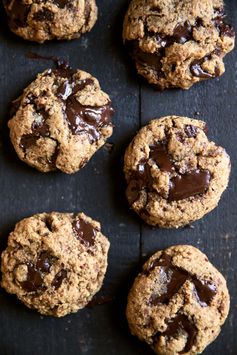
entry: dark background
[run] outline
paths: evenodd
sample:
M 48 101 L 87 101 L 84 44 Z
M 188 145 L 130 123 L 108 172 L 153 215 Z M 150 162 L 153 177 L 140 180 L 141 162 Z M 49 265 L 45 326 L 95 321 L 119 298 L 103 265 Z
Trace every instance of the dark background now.
M 5 249 L 8 234 L 13 229 L 16 222 L 25 217 L 44 211 L 83 211 L 93 218 L 101 221 L 104 233 L 110 241 L 109 267 L 101 294 L 114 297 L 112 302 L 89 309 L 85 309 L 61 319 L 40 316 L 37 312 L 29 310 L 14 297 L 0 290 L 0 355 L 55 355 L 85 354 L 90 355 L 122 355 L 153 354 L 148 348 L 129 334 L 125 317 L 126 296 L 134 278 L 142 264 L 151 254 L 158 250 L 174 244 L 191 244 L 200 248 L 226 277 L 231 295 L 231 307 L 229 316 L 218 339 L 206 349 L 205 354 L 237 354 L 237 239 L 237 224 L 236 197 L 237 179 L 236 155 L 237 145 L 236 137 L 237 123 L 237 54 L 233 51 L 226 59 L 226 73 L 221 78 L 204 82 L 195 86 L 188 91 L 176 90 L 158 92 L 138 78 L 130 63 L 122 45 L 121 34 L 123 19 L 129 0 L 97 0 L 99 11 L 99 19 L 91 33 L 84 35 L 81 39 L 68 42 L 52 42 L 41 45 L 28 43 L 15 36 L 8 30 L 1 5 L 0 10 L 0 183 L 0 250 Z M 208 123 L 210 138 L 226 148 L 232 159 L 232 173 L 229 188 L 224 194 L 217 209 L 202 219 L 193 224 L 193 228 L 185 228 L 177 230 L 161 230 L 144 225 L 128 207 L 124 195 L 125 184 L 122 170 L 124 150 L 139 128 L 153 118 L 172 114 L 181 115 L 203 119 Z M 7 122 L 10 102 L 20 94 L 23 88 L 35 78 L 37 73 L 53 65 L 49 62 L 28 59 L 25 54 L 30 51 L 45 55 L 55 55 L 69 60 L 72 66 L 89 72 L 99 79 L 102 87 L 110 96 L 116 109 L 114 133 L 109 142 L 114 144 L 112 152 L 105 148 L 97 152 L 87 166 L 75 175 L 68 176 L 61 173 L 43 174 L 29 167 L 18 159 L 10 143 Z M 229 20 L 237 26 L 237 11 L 236 0 L 226 0 Z

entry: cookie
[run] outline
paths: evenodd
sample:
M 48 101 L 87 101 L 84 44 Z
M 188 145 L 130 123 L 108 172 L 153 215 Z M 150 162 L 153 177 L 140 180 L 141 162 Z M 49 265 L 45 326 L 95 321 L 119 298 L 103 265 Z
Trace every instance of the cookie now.
M 106 141 L 112 135 L 113 129 L 111 121 L 113 111 L 110 100 L 108 95 L 102 91 L 98 81 L 88 73 L 78 70 L 73 70 L 64 63 L 55 70 L 49 69 L 38 75 L 37 79 L 28 86 L 24 91 L 21 97 L 16 100 L 14 104 L 13 116 L 8 123 L 12 143 L 20 159 L 35 168 L 43 172 L 53 171 L 57 169 L 69 174 L 74 173 L 84 166 L 92 156 Z
M 178 245 L 156 253 L 144 264 L 142 272 L 136 278 L 128 297 L 127 312 L 127 317 L 131 333 L 151 346 L 154 351 L 160 355 L 191 354 L 199 354 L 212 342 L 216 339 L 228 314 L 230 301 L 225 279 L 202 252 L 189 245 Z
M 225 72 L 223 57 L 234 48 L 235 34 L 233 27 L 227 24 L 225 20 L 224 4 L 222 0 L 179 0 L 132 0 L 129 7 L 124 21 L 123 38 L 129 52 L 136 66 L 138 73 L 148 80 L 149 83 L 155 85 L 160 89 L 179 87 L 183 89 L 188 89 L 194 84 L 202 80 L 213 78 L 220 76 Z
M 8 292 L 16 295 L 27 307 L 38 310 L 41 314 L 61 317 L 85 307 L 92 298 L 99 290 L 102 285 L 107 266 L 107 257 L 109 246 L 109 242 L 101 232 L 100 224 L 82 213 L 76 214 L 51 212 L 38 214 L 22 220 L 15 226 L 15 230 L 9 236 L 7 249 L 2 253 L 2 286 Z
M 169 116 L 153 120 L 140 130 L 127 149 L 125 154 L 124 171 L 128 186 L 126 192 L 128 201 L 132 209 L 146 222 L 151 225 L 167 228 L 178 228 L 201 218 L 216 207 L 223 192 L 227 188 L 230 171 L 230 160 L 225 150 L 209 141 L 206 135 L 206 126 L 203 121 L 177 116 Z
M 9 26 L 12 31 L 19 36 L 27 40 L 43 43 L 47 40 L 57 39 L 62 40 L 68 40 L 80 37 L 83 33 L 90 31 L 94 25 L 97 19 L 97 8 L 95 0 L 48 0 L 42 1 L 30 0 L 3 0 L 4 6 L 7 13 Z

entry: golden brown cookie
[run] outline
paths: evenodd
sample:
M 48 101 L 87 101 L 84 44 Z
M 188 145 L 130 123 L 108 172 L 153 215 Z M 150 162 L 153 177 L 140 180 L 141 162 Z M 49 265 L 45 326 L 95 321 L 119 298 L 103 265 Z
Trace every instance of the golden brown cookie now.
M 190 88 L 193 84 L 206 79 L 214 78 L 223 74 L 225 70 L 223 59 L 227 53 L 234 49 L 235 35 L 233 28 L 225 22 L 224 4 L 222 0 L 132 0 L 129 7 L 124 23 L 123 36 L 124 41 L 136 66 L 138 73 L 147 79 L 149 83 L 157 85 L 161 89 L 176 87 L 186 89 Z
M 9 27 L 13 32 L 27 40 L 36 41 L 42 43 L 47 40 L 58 39 L 66 39 L 68 40 L 79 37 L 84 33 L 90 31 L 94 25 L 97 19 L 97 8 L 95 0 L 47 0 L 43 1 L 39 0 L 4 0 L 3 3 L 8 16 Z
M 126 193 L 128 201 L 132 209 L 146 222 L 151 225 L 168 228 L 175 228 L 186 225 L 201 218 L 216 207 L 223 192 L 227 188 L 230 171 L 230 160 L 225 150 L 209 141 L 206 135 L 206 124 L 202 121 L 176 116 L 169 116 L 154 120 L 140 130 L 127 149 L 125 154 L 124 171 L 128 186 Z
M 136 278 L 128 297 L 127 312 L 127 317 L 131 333 L 151 346 L 158 355 L 176 355 L 181 354 L 192 355 L 201 353 L 219 334 L 228 314 L 230 301 L 225 279 L 216 268 L 212 265 L 204 254 L 194 247 L 187 245 L 169 247 L 165 250 L 156 252 L 145 264 L 142 271 Z
M 107 257 L 109 246 L 109 242 L 101 232 L 100 224 L 82 213 L 77 214 L 61 213 L 52 212 L 39 214 L 22 220 L 16 225 L 14 230 L 9 236 L 7 249 L 3 252 L 1 269 L 2 273 L 2 286 L 10 293 L 15 294 L 26 306 L 37 310 L 43 314 L 61 317 L 85 307 L 102 285 L 107 266 Z
M 56 70 L 49 69 L 38 75 L 37 79 L 30 84 L 24 91 L 22 95 L 14 104 L 15 108 L 15 112 L 8 124 L 10 129 L 10 134 L 11 140 L 19 158 L 31 166 L 43 172 L 59 170 L 69 174 L 74 173 L 84 166 L 92 156 L 106 141 L 112 135 L 113 129 L 111 119 L 113 115 L 113 111 L 110 100 L 108 95 L 101 90 L 98 80 L 87 73 L 79 70 L 73 70 L 65 64 L 63 64 Z

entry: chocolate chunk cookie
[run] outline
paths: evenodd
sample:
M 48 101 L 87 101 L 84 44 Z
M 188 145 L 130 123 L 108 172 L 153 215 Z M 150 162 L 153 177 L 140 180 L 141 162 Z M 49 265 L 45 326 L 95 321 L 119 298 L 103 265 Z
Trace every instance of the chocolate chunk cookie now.
M 67 213 L 58 213 L 54 212 L 38 214 L 17 223 L 14 230 L 9 236 L 7 249 L 2 253 L 2 286 L 10 293 L 15 294 L 26 306 L 37 310 L 42 314 L 60 317 L 85 307 L 102 285 L 107 266 L 107 257 L 109 246 L 109 242 L 101 232 L 100 224 L 82 213 L 75 215 Z
M 191 354 L 199 354 L 212 342 L 216 339 L 228 314 L 230 301 L 225 279 L 209 261 L 207 257 L 197 249 L 188 245 L 174 246 L 154 254 L 145 264 L 142 271 L 135 280 L 134 284 L 128 296 L 127 317 L 131 332 L 141 340 L 149 344 L 156 353 L 160 355 Z
M 183 226 L 201 218 L 216 207 L 223 192 L 227 188 L 230 171 L 230 159 L 224 149 L 209 141 L 206 135 L 205 122 L 184 117 L 169 116 L 154 120 L 140 130 L 127 149 L 125 156 L 124 172 L 128 185 L 126 193 L 129 204 L 141 218 L 149 224 L 155 226 L 170 228 Z
M 8 16 L 9 27 L 13 32 L 27 40 L 36 41 L 42 43 L 47 40 L 58 39 L 62 40 L 65 39 L 69 40 L 80 37 L 84 33 L 90 31 L 94 25 L 97 19 L 97 8 L 95 0 L 47 0 L 43 1 L 35 0 L 3 0 L 4 6 Z
M 214 78 L 223 74 L 225 70 L 223 60 L 224 56 L 234 48 L 235 34 L 232 26 L 226 23 L 225 18 L 224 5 L 222 0 L 204 0 L 200 1 L 196 0 L 132 0 L 127 13 L 124 23 L 123 38 L 130 54 L 135 63 L 138 73 L 147 79 L 149 83 L 157 85 L 161 89 L 176 87 L 186 89 L 190 88 L 193 84 L 205 79 Z
M 24 91 L 21 97 L 15 100 L 13 116 L 9 122 L 10 134 L 11 140 L 18 155 L 21 160 L 43 172 L 47 172 L 59 169 L 66 173 L 73 173 L 77 171 L 86 164 L 91 157 L 105 142 L 112 135 L 113 127 L 111 121 L 113 111 L 110 100 L 108 95 L 102 91 L 97 80 L 89 74 L 80 70 L 74 71 L 65 64 L 63 64 L 56 70 L 49 69 L 38 75 L 37 79 L 28 86 Z

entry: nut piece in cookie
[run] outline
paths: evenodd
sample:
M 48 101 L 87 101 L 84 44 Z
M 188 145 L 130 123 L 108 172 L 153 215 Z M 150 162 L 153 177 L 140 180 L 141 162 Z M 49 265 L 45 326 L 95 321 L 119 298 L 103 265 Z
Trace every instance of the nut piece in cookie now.
M 2 286 L 8 292 L 15 295 L 28 307 L 36 310 L 43 314 L 61 317 L 84 308 L 101 288 L 107 267 L 107 258 L 109 246 L 109 241 L 101 232 L 100 224 L 82 213 L 76 214 L 51 212 L 39 214 L 22 220 L 16 225 L 14 230 L 9 236 L 7 249 L 2 253 L 2 262 L 1 266 L 2 276 Z
M 111 120 L 114 113 L 109 96 L 101 90 L 98 80 L 86 72 L 79 70 L 74 70 L 65 64 L 61 64 L 56 70 L 49 69 L 38 75 L 37 79 L 26 88 L 21 96 L 14 103 L 15 108 L 11 119 L 8 124 L 12 143 L 20 159 L 35 168 L 42 172 L 47 172 L 56 170 L 60 170 L 68 174 L 75 173 L 85 165 L 96 151 L 101 147 L 112 134 L 113 130 L 113 126 Z
M 224 73 L 225 69 L 223 59 L 227 53 L 231 51 L 234 47 L 235 39 L 235 33 L 233 27 L 226 23 L 225 17 L 224 4 L 222 0 L 211 0 L 207 1 L 189 0 L 182 0 L 178 1 L 174 0 L 132 0 L 128 9 L 124 22 L 123 35 L 123 39 L 140 75 L 147 79 L 148 82 L 155 85 L 161 89 L 179 87 L 183 89 L 188 89 L 194 84 L 202 80 L 218 77 Z
M 134 211 L 146 222 L 151 225 L 167 228 L 178 228 L 201 218 L 217 206 L 221 196 L 228 184 L 230 172 L 230 159 L 225 150 L 206 138 L 205 122 L 184 117 L 169 116 L 154 120 L 140 130 L 127 149 L 125 154 L 124 171 L 128 186 L 126 193 L 129 204 Z
M 4 5 L 8 18 L 9 27 L 17 35 L 27 40 L 43 43 L 47 40 L 59 39 L 60 40 L 68 40 L 80 37 L 83 33 L 90 31 L 94 25 L 97 19 L 97 8 L 95 0 L 48 0 L 42 1 L 30 0 L 3 0 Z
M 128 297 L 127 312 L 127 317 L 131 333 L 149 345 L 159 355 L 197 354 L 202 353 L 207 346 L 216 339 L 219 334 L 228 314 L 230 301 L 225 279 L 216 268 L 212 265 L 204 254 L 194 247 L 187 245 L 178 245 L 156 253 L 144 264 L 142 272 L 136 278 Z

